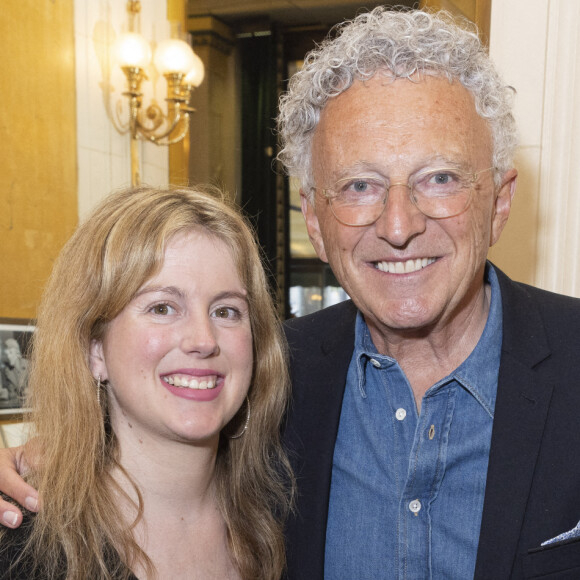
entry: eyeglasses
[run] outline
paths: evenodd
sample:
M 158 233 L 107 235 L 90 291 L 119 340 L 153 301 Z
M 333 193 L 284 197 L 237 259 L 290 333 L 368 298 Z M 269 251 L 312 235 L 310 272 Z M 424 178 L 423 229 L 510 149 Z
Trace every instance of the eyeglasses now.
M 470 203 L 474 185 L 482 173 L 492 170 L 494 166 L 475 173 L 467 173 L 456 169 L 442 168 L 425 170 L 411 177 L 407 183 L 389 183 L 381 178 L 366 176 L 349 177 L 340 180 L 331 188 L 322 189 L 322 193 L 329 201 L 333 213 L 337 220 L 345 225 L 354 226 L 364 226 L 373 224 L 383 214 L 389 191 L 394 186 L 403 186 L 409 188 L 409 199 L 424 216 L 437 219 L 456 216 L 464 211 Z

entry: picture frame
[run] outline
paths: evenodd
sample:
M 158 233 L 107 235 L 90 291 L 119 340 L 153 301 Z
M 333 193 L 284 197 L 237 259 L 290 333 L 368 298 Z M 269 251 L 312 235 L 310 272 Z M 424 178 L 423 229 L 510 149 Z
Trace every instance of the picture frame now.
M 8 415 L 21 414 L 28 411 L 23 405 L 28 387 L 28 356 L 29 346 L 35 327 L 31 321 L 11 318 L 0 318 L 0 415 Z

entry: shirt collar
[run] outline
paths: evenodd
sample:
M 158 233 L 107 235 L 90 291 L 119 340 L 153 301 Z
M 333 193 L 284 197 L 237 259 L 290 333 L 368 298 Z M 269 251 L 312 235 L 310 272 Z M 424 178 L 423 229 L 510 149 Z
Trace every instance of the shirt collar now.
M 496 273 L 492 265 L 487 261 L 484 277 L 484 281 L 490 285 L 491 291 L 490 307 L 486 324 L 482 334 L 475 348 L 464 362 L 449 375 L 431 387 L 426 394 L 426 398 L 453 380 L 457 380 L 484 408 L 489 415 L 493 418 L 497 389 L 497 381 L 501 353 L 502 335 L 502 312 L 501 293 Z M 374 366 L 378 365 L 382 368 L 387 368 L 398 363 L 395 359 L 378 353 L 371 337 L 369 329 L 362 314 L 358 311 L 355 326 L 355 346 L 353 356 L 357 362 L 359 385 L 364 385 L 367 362 L 371 362 Z

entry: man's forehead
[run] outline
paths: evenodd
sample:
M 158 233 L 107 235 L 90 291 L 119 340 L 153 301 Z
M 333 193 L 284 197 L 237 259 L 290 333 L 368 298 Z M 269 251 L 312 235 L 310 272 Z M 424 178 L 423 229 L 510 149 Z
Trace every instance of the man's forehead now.
M 350 87 L 338 95 L 330 98 L 321 112 L 321 122 L 328 116 L 338 110 L 343 114 L 361 115 L 369 104 L 376 110 L 382 109 L 399 108 L 406 110 L 411 114 L 421 115 L 420 105 L 430 106 L 439 105 L 443 106 L 449 100 L 459 101 L 464 107 L 476 113 L 474 99 L 471 93 L 458 81 L 453 81 L 444 76 L 430 75 L 416 75 L 410 78 L 395 78 L 378 73 L 367 80 L 355 80 Z M 397 118 L 392 118 L 395 123 Z
M 313 155 L 315 163 L 321 170 L 328 160 L 331 164 L 360 163 L 394 163 L 398 159 L 407 159 L 411 156 L 417 156 L 420 163 L 428 163 L 431 158 L 461 162 L 463 157 L 470 157 L 478 150 L 491 154 L 491 134 L 488 124 L 476 111 L 473 96 L 459 82 L 451 82 L 445 77 L 424 76 L 416 79 L 396 79 L 377 76 L 367 81 L 356 81 L 345 92 L 330 100 L 323 111 L 313 139 Z M 357 152 L 365 152 L 361 157 Z

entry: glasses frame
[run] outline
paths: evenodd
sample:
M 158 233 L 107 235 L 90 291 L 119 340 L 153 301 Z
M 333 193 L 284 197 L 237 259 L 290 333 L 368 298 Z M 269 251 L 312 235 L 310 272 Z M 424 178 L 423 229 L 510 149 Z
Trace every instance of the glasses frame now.
M 415 177 L 410 177 L 407 183 L 401 182 L 396 182 L 388 184 L 386 180 L 379 179 L 385 183 L 385 194 L 382 200 L 382 208 L 375 219 L 362 223 L 349 223 L 338 217 L 332 202 L 337 197 L 335 189 L 327 188 L 321 188 L 322 194 L 328 201 L 334 216 L 337 220 L 344 225 L 355 227 L 365 227 L 374 224 L 382 215 L 385 209 L 390 189 L 395 186 L 401 186 L 406 187 L 409 191 L 409 200 L 422 214 L 431 219 L 444 219 L 457 216 L 467 209 L 470 205 L 475 184 L 481 175 L 486 172 L 492 170 L 496 170 L 494 166 L 472 173 L 465 173 L 454 168 L 446 167 L 436 168 L 418 173 Z M 434 173 L 443 173 L 446 172 L 452 172 L 464 176 L 469 183 L 469 192 L 468 197 L 464 206 L 461 210 L 451 214 L 443 216 L 435 216 L 424 212 L 418 205 L 412 194 L 414 185 L 410 182 L 423 174 Z M 378 181 L 376 177 L 362 175 L 354 177 L 347 177 L 340 180 L 338 182 L 368 178 Z M 316 191 L 319 188 L 312 188 Z

